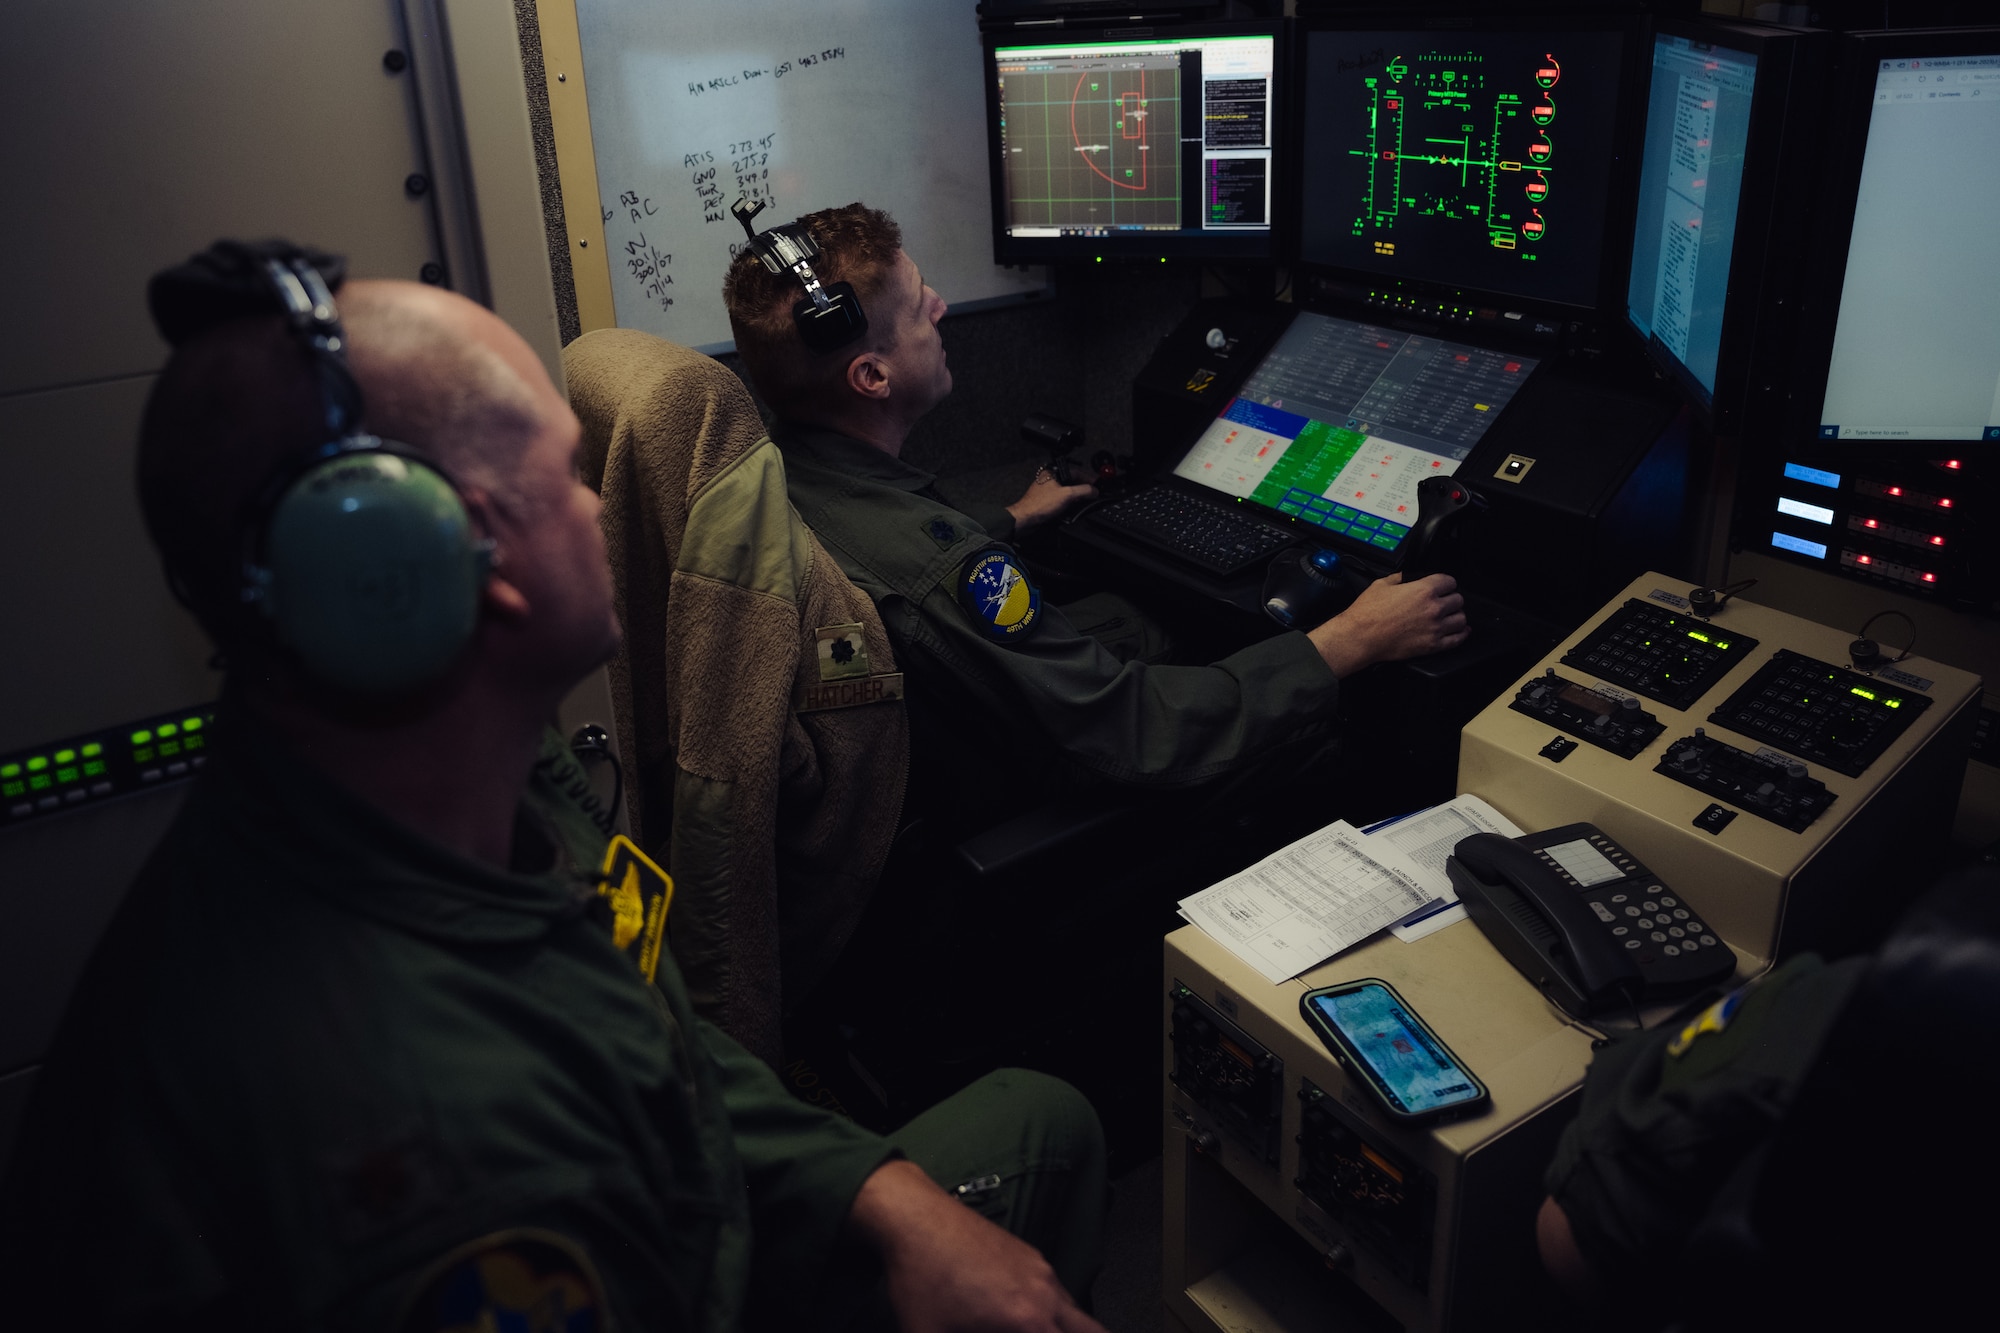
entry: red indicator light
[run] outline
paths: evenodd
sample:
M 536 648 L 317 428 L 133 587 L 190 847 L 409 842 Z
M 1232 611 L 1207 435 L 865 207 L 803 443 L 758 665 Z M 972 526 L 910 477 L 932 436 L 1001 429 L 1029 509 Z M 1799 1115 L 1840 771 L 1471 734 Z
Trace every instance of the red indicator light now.
M 1950 509 L 1954 504 L 1950 498 L 1942 498 L 1937 501 L 1939 507 Z
M 1857 555 L 1857 563 L 1864 565 L 1868 565 L 1872 564 L 1872 557 L 1865 554 Z
M 1894 486 L 1886 488 L 1886 493 L 1891 496 L 1902 496 L 1902 488 Z
M 1465 354 L 1457 354 L 1455 360 L 1462 363 L 1469 362 L 1469 355 Z
M 1949 469 L 1956 470 L 1961 469 L 1961 461 L 1954 459 L 1944 461 L 1943 466 Z
M 1871 529 L 1879 528 L 1878 520 L 1868 519 L 1864 521 L 1864 526 Z
M 1945 543 L 1944 537 L 1940 535 L 1934 535 L 1929 540 L 1930 544 L 1937 547 L 1942 547 Z
M 1518 373 L 1520 367 L 1520 363 L 1516 361 L 1510 361 L 1504 364 L 1504 371 L 1507 373 Z
M 1933 573 L 1927 573 L 1922 574 L 1922 580 L 1927 583 L 1935 583 L 1938 577 Z

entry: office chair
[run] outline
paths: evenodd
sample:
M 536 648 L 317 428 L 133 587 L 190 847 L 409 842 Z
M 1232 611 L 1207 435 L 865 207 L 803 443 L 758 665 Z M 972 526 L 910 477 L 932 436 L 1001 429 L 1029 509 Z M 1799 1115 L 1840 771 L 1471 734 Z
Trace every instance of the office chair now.
M 863 660 L 873 677 L 895 671 L 894 655 L 871 601 L 851 583 L 788 504 L 782 461 L 742 383 L 714 359 L 637 331 L 610 329 L 586 334 L 563 353 L 571 401 L 584 425 L 583 473 L 604 499 L 601 517 L 626 639 L 610 671 L 634 836 L 675 878 L 667 936 L 698 1009 L 763 1057 L 777 1062 L 786 997 L 802 995 L 818 982 L 859 921 L 895 837 L 908 760 L 908 721 L 900 699 L 808 712 L 796 708 L 806 689 L 822 684 L 822 659 L 842 648 L 836 674 Z

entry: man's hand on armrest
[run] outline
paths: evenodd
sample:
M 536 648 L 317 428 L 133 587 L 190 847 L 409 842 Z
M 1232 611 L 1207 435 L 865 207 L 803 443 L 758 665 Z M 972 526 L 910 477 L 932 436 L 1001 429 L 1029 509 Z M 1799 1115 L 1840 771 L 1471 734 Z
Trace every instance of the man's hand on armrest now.
M 886 1163 L 866 1178 L 849 1214 L 849 1229 L 878 1252 L 886 1270 L 889 1297 L 903 1333 L 950 1333 L 979 1330 L 1014 1333 L 1105 1333 L 1099 1324 L 1076 1307 L 1039 1251 L 982 1217 L 940 1188 L 913 1162 L 898 1160 Z
M 1005 507 L 1015 520 L 1017 532 L 1024 532 L 1059 517 L 1071 509 L 1097 496 L 1097 488 L 1090 484 L 1064 486 L 1045 468 L 1038 468 L 1028 488 L 1018 500 Z
M 1436 573 L 1404 585 L 1400 572 L 1374 582 L 1343 612 L 1310 631 L 1308 636 L 1336 676 L 1343 678 L 1378 662 L 1401 660 L 1457 647 L 1468 635 L 1463 599 L 1452 576 Z

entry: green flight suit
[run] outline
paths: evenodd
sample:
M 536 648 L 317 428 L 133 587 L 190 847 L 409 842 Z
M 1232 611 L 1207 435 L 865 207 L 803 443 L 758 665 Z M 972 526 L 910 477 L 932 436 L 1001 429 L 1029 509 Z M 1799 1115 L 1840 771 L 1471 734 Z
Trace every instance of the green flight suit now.
M 1749 1152 L 1765 1141 L 1787 1112 L 1869 963 L 1866 957 L 1827 964 L 1809 953 L 1786 963 L 1689 1020 L 1618 1040 L 1598 1051 L 1585 1078 L 1578 1118 L 1565 1129 L 1545 1178 L 1546 1189 L 1567 1214 L 1579 1252 L 1610 1289 L 1626 1295 L 1661 1291 L 1664 1277 L 1725 1181 Z
M 1013 532 L 1010 518 L 988 516 L 993 528 L 937 499 L 928 474 L 871 446 L 826 429 L 781 422 L 771 432 L 783 453 L 791 502 L 852 580 L 875 601 L 909 680 L 914 724 L 921 708 L 955 714 L 954 760 L 1021 747 L 1024 733 L 1093 775 L 1119 783 L 1176 789 L 1242 770 L 1289 743 L 1309 741 L 1332 729 L 1339 682 L 1303 633 L 1279 634 L 1208 666 L 1151 665 L 1141 660 L 1121 661 L 1095 639 L 1077 631 L 1061 609 L 1044 602 L 1039 626 L 1004 643 L 958 602 L 957 581 L 971 559 Z
M 651 986 L 612 940 L 595 881 L 606 838 L 575 798 L 574 761 L 550 732 L 517 819 L 514 872 L 468 860 L 392 821 L 225 713 L 213 759 L 86 970 L 38 1087 L 0 1204 L 0 1282 L 11 1316 L 47 1310 L 35 1327 L 232 1327 L 386 1330 L 443 1257 L 478 1238 L 527 1227 L 555 1236 L 597 1274 L 615 1329 L 805 1327 L 825 1321 L 824 1292 L 867 1270 L 838 1240 L 856 1189 L 897 1146 L 790 1095 L 773 1071 L 693 1013 L 669 955 Z M 1051 1209 L 1029 1196 L 1071 1162 L 1101 1192 L 1102 1158 L 1094 1119 L 1067 1088 L 1059 1145 L 992 1140 L 1006 1180 L 967 1202 L 990 1209 Z M 1062 1085 L 1012 1070 L 1030 1097 Z

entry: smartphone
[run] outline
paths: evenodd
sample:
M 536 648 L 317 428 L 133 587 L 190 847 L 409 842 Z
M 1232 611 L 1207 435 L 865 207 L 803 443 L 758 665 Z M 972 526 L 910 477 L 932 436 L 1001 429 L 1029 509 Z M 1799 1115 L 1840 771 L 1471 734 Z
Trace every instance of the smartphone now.
M 1459 1117 L 1488 1102 L 1487 1087 L 1447 1048 L 1389 984 L 1373 978 L 1310 991 L 1300 1000 L 1303 1017 L 1349 1075 L 1368 1087 L 1386 1114 L 1405 1122 Z

